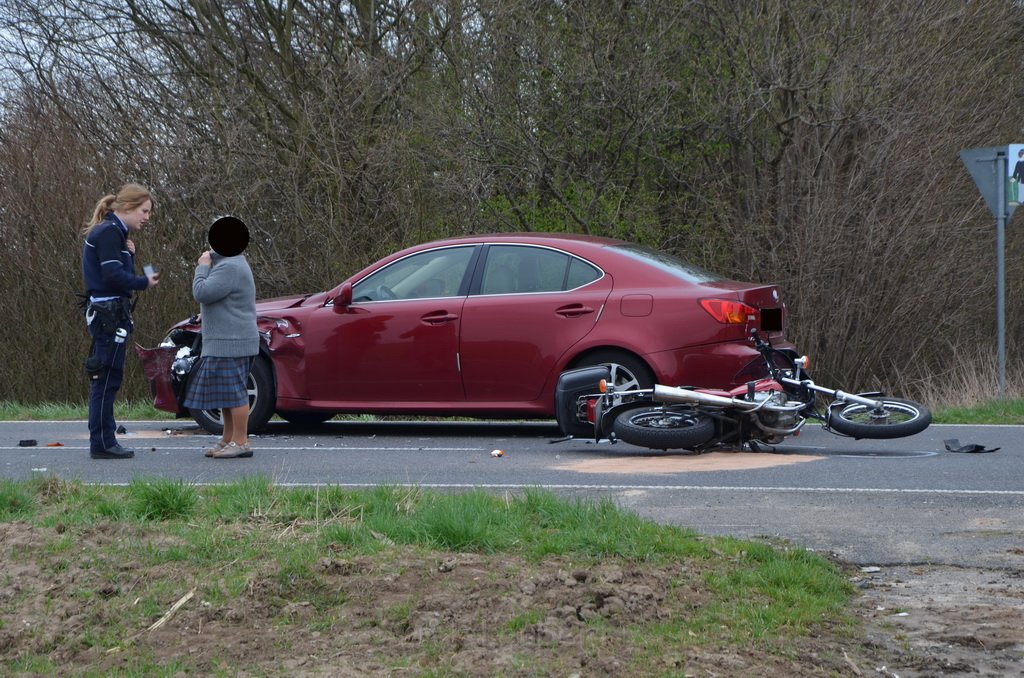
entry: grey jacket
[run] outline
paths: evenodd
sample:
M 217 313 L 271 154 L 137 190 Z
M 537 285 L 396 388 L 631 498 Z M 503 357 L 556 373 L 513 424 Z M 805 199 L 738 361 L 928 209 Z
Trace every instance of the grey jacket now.
M 259 354 L 259 336 L 256 323 L 255 286 L 252 271 L 243 253 L 232 257 L 224 257 L 211 251 L 212 266 L 200 265 L 196 267 L 192 288 L 194 297 L 201 305 L 203 346 L 201 355 L 216 357 L 244 357 Z

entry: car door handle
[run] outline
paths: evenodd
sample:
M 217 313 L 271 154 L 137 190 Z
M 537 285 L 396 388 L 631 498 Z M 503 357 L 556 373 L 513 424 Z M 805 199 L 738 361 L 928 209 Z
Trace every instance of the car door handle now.
M 438 325 L 447 323 L 458 319 L 459 315 L 452 314 L 445 311 L 437 311 L 421 316 L 421 322 L 430 325 Z
M 591 307 L 578 304 L 572 304 L 556 309 L 555 313 L 567 318 L 573 318 L 580 317 L 589 313 L 593 313 L 595 309 Z

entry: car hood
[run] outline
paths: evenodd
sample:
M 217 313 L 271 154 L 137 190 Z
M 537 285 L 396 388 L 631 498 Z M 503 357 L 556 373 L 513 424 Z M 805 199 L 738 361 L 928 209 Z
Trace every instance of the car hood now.
M 286 296 L 278 297 L 269 299 L 259 300 L 256 305 L 257 313 L 260 315 L 275 311 L 293 308 L 301 306 L 322 305 L 326 300 L 327 292 L 318 292 L 320 293 Z

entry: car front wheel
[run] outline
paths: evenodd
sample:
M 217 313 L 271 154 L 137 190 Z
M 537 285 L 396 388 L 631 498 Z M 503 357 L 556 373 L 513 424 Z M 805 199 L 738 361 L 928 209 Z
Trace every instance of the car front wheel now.
M 247 381 L 247 390 L 249 398 L 250 411 L 248 421 L 248 432 L 254 432 L 265 426 L 273 414 L 275 405 L 275 392 L 272 372 L 268 360 L 258 355 L 254 362 Z M 213 434 L 219 435 L 223 433 L 224 420 L 220 409 L 203 410 L 190 408 L 189 413 L 202 428 Z

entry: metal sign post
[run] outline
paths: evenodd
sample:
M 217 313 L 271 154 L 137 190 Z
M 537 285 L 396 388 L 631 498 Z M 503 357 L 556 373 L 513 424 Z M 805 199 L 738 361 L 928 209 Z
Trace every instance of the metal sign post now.
M 996 219 L 997 298 L 996 302 L 997 336 L 998 390 L 1000 399 L 1005 396 L 1005 375 L 1006 367 L 1005 344 L 1005 227 L 1007 221 L 1023 197 L 1020 192 L 1020 178 L 1016 170 L 1010 175 L 1008 159 L 1011 150 L 1017 150 L 1017 156 L 1024 160 L 1024 145 L 1015 144 L 1005 147 L 993 147 L 961 150 L 960 157 L 982 194 L 983 198 Z M 1008 185 L 1012 195 L 1007 196 Z

